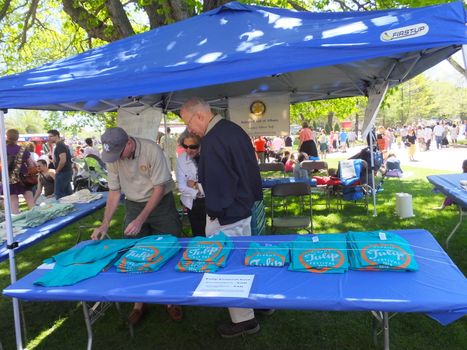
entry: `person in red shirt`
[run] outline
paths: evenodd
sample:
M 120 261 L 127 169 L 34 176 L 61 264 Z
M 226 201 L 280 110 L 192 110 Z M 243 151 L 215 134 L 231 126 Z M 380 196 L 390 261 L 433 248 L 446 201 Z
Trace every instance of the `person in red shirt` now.
M 266 145 L 266 141 L 263 137 L 259 136 L 261 137 L 257 137 L 254 141 L 255 150 L 259 160 L 260 164 L 266 163 L 265 162 L 265 157 Z
M 318 153 L 316 144 L 314 140 L 313 130 L 309 127 L 307 122 L 303 122 L 302 127 L 299 132 L 299 138 L 300 142 L 299 151 L 305 153 L 309 156 L 318 157 Z

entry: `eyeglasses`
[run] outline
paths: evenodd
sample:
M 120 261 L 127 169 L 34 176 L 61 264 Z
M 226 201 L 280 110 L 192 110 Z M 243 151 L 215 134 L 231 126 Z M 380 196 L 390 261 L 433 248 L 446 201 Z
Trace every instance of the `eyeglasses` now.
M 200 145 L 199 144 L 187 145 L 183 143 L 180 145 L 185 149 L 189 149 L 194 150 L 198 149 Z

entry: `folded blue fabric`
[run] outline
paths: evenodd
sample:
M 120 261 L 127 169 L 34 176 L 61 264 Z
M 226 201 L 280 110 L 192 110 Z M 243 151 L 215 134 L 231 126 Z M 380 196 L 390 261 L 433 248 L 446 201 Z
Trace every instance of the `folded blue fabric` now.
M 233 247 L 233 241 L 221 231 L 217 234 L 210 237 L 196 237 L 191 239 L 179 262 L 176 266 L 176 270 L 183 272 L 215 272 L 221 267 L 225 266 L 228 257 Z
M 274 245 L 269 244 L 261 245 L 257 243 L 251 243 L 245 255 L 245 265 L 252 266 L 277 267 L 281 267 L 290 262 L 289 249 L 290 251 L 289 245 L 284 243 L 280 244 Z
M 291 249 L 291 263 L 288 270 L 303 272 L 328 273 L 343 273 L 348 270 L 348 261 L 346 239 L 345 234 L 320 234 L 318 235 L 313 235 L 299 236 L 296 240 L 292 242 Z
M 399 235 L 385 231 L 375 231 L 371 232 L 347 232 L 349 251 L 350 268 L 357 270 L 380 271 L 414 271 L 418 270 L 418 265 L 414 257 L 414 254 L 408 242 Z
M 132 246 L 138 241 L 135 239 L 120 239 L 118 240 L 110 240 L 94 241 L 80 248 L 73 248 L 58 254 L 48 259 L 44 260 L 44 263 L 55 263 L 54 268 L 33 283 L 36 285 L 47 286 L 63 286 L 72 285 L 82 280 L 95 276 L 100 272 L 123 252 Z
M 172 235 L 152 235 L 139 239 L 136 244 L 127 251 L 114 265 L 118 272 L 127 272 L 136 273 L 153 272 L 158 270 L 171 258 L 180 251 L 180 245 L 177 238 Z

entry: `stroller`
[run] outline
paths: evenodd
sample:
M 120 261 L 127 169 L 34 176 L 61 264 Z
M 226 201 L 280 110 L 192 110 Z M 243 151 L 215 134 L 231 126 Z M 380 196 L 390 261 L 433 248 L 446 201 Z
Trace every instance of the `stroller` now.
M 73 182 L 74 192 L 84 189 L 88 189 L 92 192 L 101 192 L 108 191 L 107 172 L 106 166 L 104 162 L 98 157 L 94 155 L 90 154 L 83 159 L 83 163 L 81 168 L 74 177 Z

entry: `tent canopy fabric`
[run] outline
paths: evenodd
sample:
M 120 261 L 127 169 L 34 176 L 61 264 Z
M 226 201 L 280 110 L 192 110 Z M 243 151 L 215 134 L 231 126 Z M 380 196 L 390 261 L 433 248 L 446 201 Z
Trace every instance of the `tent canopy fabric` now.
M 466 14 L 461 2 L 420 8 L 362 12 L 315 13 L 248 5 L 233 2 L 198 16 L 137 35 L 18 74 L 0 78 L 0 108 L 40 109 L 45 110 L 77 110 L 96 112 L 116 110 L 120 106 L 133 106 L 141 103 L 176 110 L 186 98 L 196 95 L 208 101 L 214 106 L 226 108 L 228 97 L 271 92 L 290 92 L 291 103 L 354 96 L 369 96 L 369 88 L 382 81 L 388 82 L 390 87 L 409 79 L 450 56 L 467 43 Z

